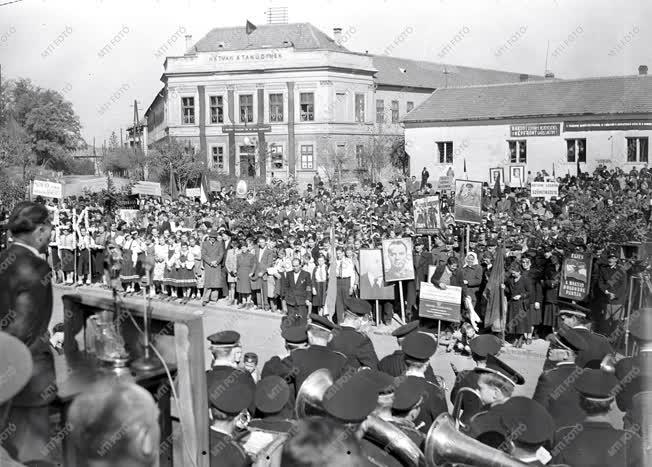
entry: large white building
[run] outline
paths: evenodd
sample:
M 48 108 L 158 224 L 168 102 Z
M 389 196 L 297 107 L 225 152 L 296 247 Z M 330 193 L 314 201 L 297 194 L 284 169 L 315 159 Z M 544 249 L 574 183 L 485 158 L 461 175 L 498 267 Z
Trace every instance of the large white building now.
M 410 172 L 416 175 L 426 166 L 433 179 L 443 176 L 452 168 L 456 177 L 491 182 L 490 173 L 502 172 L 504 181 L 513 186 L 520 181 L 511 179 L 512 175 L 523 173 L 525 180 L 529 170 L 533 175 L 544 170 L 550 175 L 564 176 L 567 172 L 575 176 L 578 160 L 582 171 L 591 171 L 600 164 L 622 167 L 626 171 L 646 165 L 649 157 L 649 140 L 652 135 L 652 76 L 647 76 L 647 66 L 640 66 L 639 75 L 569 80 L 550 80 L 531 82 L 438 89 L 414 111 L 404 117 L 406 148 L 410 156 Z
M 374 139 L 404 135 L 400 119 L 430 96 L 435 89 L 442 87 L 522 81 L 532 78 L 522 74 L 447 65 L 352 52 L 341 45 L 341 31 L 334 29 L 334 40 L 309 23 L 261 25 L 249 35 L 244 27 L 214 29 L 194 45 L 189 41 L 185 55 L 166 57 L 162 79 L 164 86 L 146 111 L 149 144 L 155 144 L 171 136 L 191 146 L 215 170 L 242 177 L 255 176 L 284 178 L 293 173 L 299 181 L 307 182 L 320 169 L 326 167 L 334 154 L 343 154 L 351 164 L 364 166 L 364 154 Z

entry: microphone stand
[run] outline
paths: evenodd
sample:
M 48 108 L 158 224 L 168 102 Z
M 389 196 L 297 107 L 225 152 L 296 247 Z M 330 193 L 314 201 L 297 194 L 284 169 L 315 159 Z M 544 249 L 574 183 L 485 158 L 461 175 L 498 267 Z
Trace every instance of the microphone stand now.
M 132 362 L 131 366 L 134 370 L 141 371 L 152 371 L 158 369 L 161 365 L 160 361 L 151 355 L 150 350 L 150 320 L 148 315 L 148 311 L 151 307 L 150 298 L 147 292 L 147 287 L 151 285 L 150 274 L 151 268 L 146 264 L 146 273 L 145 286 L 142 287 L 144 308 L 144 355 Z

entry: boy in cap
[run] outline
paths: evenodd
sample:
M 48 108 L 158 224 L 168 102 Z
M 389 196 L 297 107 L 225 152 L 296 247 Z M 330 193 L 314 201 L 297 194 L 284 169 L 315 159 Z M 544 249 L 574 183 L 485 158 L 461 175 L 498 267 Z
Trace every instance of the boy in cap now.
M 211 363 L 211 368 L 237 368 L 242 356 L 242 349 L 240 341 L 240 334 L 235 331 L 229 330 L 215 332 L 206 339 L 209 341 L 209 349 L 213 355 L 213 359 Z
M 371 313 L 371 306 L 367 301 L 355 298 L 349 298 L 345 303 L 345 309 L 343 315 L 343 320 L 339 329 L 333 335 L 332 340 L 328 343 L 328 347 L 332 350 L 340 352 L 345 355 L 348 359 L 349 366 L 355 369 L 364 366 L 371 368 L 377 368 L 378 364 L 378 358 L 372 342 L 368 336 L 360 332 L 361 327 L 367 322 Z
M 424 397 L 424 404 L 417 419 L 415 421 L 420 430 L 426 435 L 432 423 L 438 415 L 448 411 L 444 388 L 437 384 L 427 381 L 425 377 L 425 373 L 430 359 L 435 353 L 437 346 L 436 340 L 428 334 L 416 332 L 407 336 L 403 344 L 404 357 L 406 368 L 403 376 L 415 376 L 423 379 Z
M 576 425 L 559 428 L 555 435 L 556 445 L 553 451 L 554 461 L 578 467 L 640 466 L 641 444 L 641 438 L 634 432 L 614 428 L 609 421 L 609 416 L 615 393 L 618 389 L 618 381 L 616 377 L 601 370 L 593 369 L 586 369 L 575 381 L 575 389 L 580 393 L 580 406 L 586 412 L 586 416 L 579 425 L 582 429 L 578 430 Z
M 291 389 L 285 379 L 275 375 L 271 375 L 260 380 L 256 386 L 254 401 L 256 409 L 253 420 L 249 423 L 248 427 L 268 431 L 283 433 L 287 433 L 293 426 L 292 418 L 293 418 L 294 399 L 291 399 Z
M 227 465 L 235 467 L 242 466 L 250 466 L 252 462 L 245 450 L 234 438 L 239 417 L 254 403 L 255 386 L 249 374 L 237 369 L 232 370 L 229 374 L 214 369 L 207 372 L 208 397 L 212 422 L 210 429 L 210 467 L 215 467 Z
M 493 355 L 488 355 L 485 366 L 481 367 L 477 367 L 473 370 L 478 374 L 478 391 L 479 397 L 486 411 L 492 407 L 506 402 L 513 394 L 516 385 L 523 385 L 525 381 L 522 375 L 504 362 Z M 483 413 L 479 412 L 476 416 Z
M 579 395 L 573 385 L 563 383 L 573 380 L 582 373 L 582 367 L 577 365 L 576 361 L 579 353 L 587 348 L 588 344 L 577 330 L 570 328 L 564 327 L 554 334 L 548 352 L 548 361 L 556 366 L 543 372 L 539 377 L 533 399 L 543 405 L 551 415 L 557 427 L 573 425 L 581 420 L 586 416 L 579 404 Z

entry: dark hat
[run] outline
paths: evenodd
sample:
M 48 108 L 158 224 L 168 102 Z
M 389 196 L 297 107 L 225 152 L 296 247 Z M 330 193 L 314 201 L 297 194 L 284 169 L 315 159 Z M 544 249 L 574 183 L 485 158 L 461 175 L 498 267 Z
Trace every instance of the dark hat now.
M 21 341 L 15 337 L 5 332 L 0 332 L 0 405 L 10 400 L 21 391 L 31 378 L 33 369 L 33 362 L 31 354 L 26 345 Z
M 309 326 L 313 326 L 328 331 L 332 331 L 337 326 L 327 318 L 314 313 L 310 315 L 310 321 Z
M 565 348 L 572 350 L 576 352 L 586 349 L 588 346 L 588 344 L 582 335 L 577 331 L 571 328 L 563 326 L 555 333 L 556 343 Z
M 414 376 L 400 377 L 400 382 L 395 390 L 394 400 L 392 408 L 399 411 L 407 411 L 411 409 L 421 400 L 425 393 L 424 380 L 425 379 Z
M 580 375 L 575 382 L 575 388 L 580 394 L 586 398 L 606 401 L 615 397 L 615 389 L 619 386 L 619 381 L 614 375 L 598 369 L 590 369 L 586 368 Z
M 238 332 L 230 330 L 216 332 L 207 338 L 211 345 L 215 347 L 234 347 L 239 345 L 240 339 L 240 335 Z
M 283 330 L 281 334 L 283 338 L 287 343 L 296 344 L 300 344 L 308 342 L 307 334 L 305 326 L 293 326 L 287 328 Z
M 607 258 L 609 258 L 613 257 L 617 258 L 618 256 L 615 249 L 609 249 L 607 252 Z
M 366 368 L 359 371 L 362 375 L 370 380 L 375 384 L 378 394 L 389 394 L 394 393 L 395 389 L 395 381 L 394 377 L 384 372 L 378 370 Z
M 428 334 L 419 332 L 414 332 L 406 337 L 402 344 L 402 348 L 405 355 L 406 356 L 412 359 L 420 361 L 427 361 L 435 353 L 437 346 L 436 340 Z
M 208 394 L 209 403 L 213 407 L 228 415 L 236 415 L 246 408 L 249 407 L 254 399 L 255 386 L 250 374 L 238 369 L 230 369 L 226 370 L 218 369 L 214 369 L 207 372 Z
M 350 298 L 345 301 L 345 306 L 347 310 L 359 316 L 363 316 L 367 315 L 372 312 L 372 308 L 368 301 L 355 298 Z
M 323 400 L 323 406 L 326 413 L 330 416 L 344 423 L 360 423 L 365 420 L 370 413 L 376 408 L 378 397 L 377 388 L 376 384 L 366 377 L 360 371 L 352 375 L 345 374 L 326 390 Z
M 488 355 L 487 358 L 486 367 L 477 367 L 473 370 L 479 373 L 492 373 L 502 377 L 506 380 L 515 385 L 522 385 L 525 381 L 524 377 L 518 372 L 505 363 L 503 361 L 492 355 Z
M 472 353 L 479 357 L 485 358 L 489 355 L 497 355 L 502 347 L 501 341 L 497 337 L 490 334 L 481 334 L 483 335 L 478 335 L 469 341 L 469 345 Z
M 257 364 L 258 362 L 258 355 L 252 352 L 248 352 L 244 354 L 243 361 L 245 363 L 252 363 Z
M 394 330 L 391 335 L 398 338 L 404 337 L 413 332 L 417 330 L 419 326 L 419 321 L 412 321 L 399 327 Z
M 497 406 L 501 421 L 508 432 L 512 434 L 511 440 L 530 445 L 538 446 L 552 440 L 555 432 L 555 424 L 553 418 L 545 408 L 539 403 L 529 398 L 521 396 L 516 396 L 510 398 L 504 403 Z
M 290 397 L 290 390 L 286 381 L 278 375 L 271 375 L 260 380 L 256 387 L 254 400 L 256 408 L 260 411 L 266 414 L 275 414 L 280 412 L 287 403 Z
M 565 301 L 558 300 L 552 303 L 556 303 L 559 308 L 559 315 L 565 314 L 578 316 L 582 318 L 586 318 L 587 314 L 591 312 L 589 309 L 574 303 L 565 302 Z
M 641 308 L 631 314 L 629 321 L 629 331 L 632 336 L 639 341 L 646 342 L 652 342 L 652 308 Z
M 208 234 L 208 237 L 217 238 L 219 237 L 219 233 L 216 229 L 212 229 Z

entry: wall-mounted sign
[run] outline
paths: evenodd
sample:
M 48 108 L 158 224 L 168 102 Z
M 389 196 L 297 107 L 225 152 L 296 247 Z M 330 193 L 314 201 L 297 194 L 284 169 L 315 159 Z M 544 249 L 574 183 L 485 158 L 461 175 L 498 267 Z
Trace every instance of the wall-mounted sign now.
M 525 137 L 548 136 L 560 136 L 560 124 L 556 123 L 538 124 L 529 124 L 524 124 L 510 125 L 510 137 Z
M 240 133 L 255 133 L 260 131 L 265 132 L 271 132 L 271 125 L 265 125 L 253 124 L 251 125 L 240 125 L 222 126 L 222 132 L 225 133 L 233 132 Z
M 626 120 L 582 121 L 565 121 L 563 130 L 566 132 L 575 131 L 601 131 L 624 130 L 647 130 L 652 131 L 652 120 L 630 119 Z
M 275 60 L 282 59 L 283 55 L 275 50 L 271 52 L 240 53 L 213 54 L 209 57 L 209 61 L 216 62 L 254 62 L 268 60 Z

